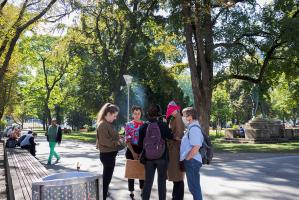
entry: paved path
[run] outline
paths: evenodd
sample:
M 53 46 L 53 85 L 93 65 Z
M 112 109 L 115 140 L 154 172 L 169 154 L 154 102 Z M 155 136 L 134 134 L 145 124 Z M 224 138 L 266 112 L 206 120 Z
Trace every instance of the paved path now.
M 204 198 L 206 200 L 275 200 L 299 200 L 299 155 L 289 154 L 267 154 L 241 153 L 237 154 L 229 153 L 220 153 L 215 155 L 215 163 L 210 166 L 204 166 L 201 171 L 201 181 Z M 51 172 L 55 173 L 74 170 L 76 169 L 76 163 L 80 162 L 82 171 L 88 171 L 98 173 L 102 172 L 102 167 L 99 159 L 99 155 L 94 144 L 72 141 L 63 141 L 62 145 L 57 147 L 57 151 L 61 154 L 62 158 L 60 163 L 47 167 Z M 124 152 L 120 152 L 117 158 L 117 163 L 110 188 L 112 199 L 119 200 L 128 199 L 127 182 L 124 176 L 124 168 L 125 164 Z M 46 163 L 49 150 L 48 145 L 44 137 L 40 137 L 36 140 L 39 144 L 37 147 L 37 156 L 41 163 Z M 151 199 L 157 200 L 157 184 L 155 180 L 151 196 Z M 167 181 L 167 199 L 171 199 L 172 183 Z M 189 192 L 187 184 L 185 184 L 185 200 L 193 200 Z M 136 199 L 140 199 L 138 191 L 138 186 L 136 182 Z

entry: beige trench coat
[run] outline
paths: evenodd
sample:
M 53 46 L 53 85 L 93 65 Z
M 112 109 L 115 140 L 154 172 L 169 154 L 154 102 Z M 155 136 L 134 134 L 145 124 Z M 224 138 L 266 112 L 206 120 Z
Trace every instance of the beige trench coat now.
M 184 179 L 184 173 L 180 171 L 179 161 L 180 155 L 180 141 L 169 140 L 167 143 L 168 147 L 169 155 L 168 174 L 168 180 L 177 182 L 178 181 L 183 181 Z M 174 133 L 174 138 L 178 137 L 181 138 L 183 137 L 185 128 L 184 124 L 182 120 L 182 117 L 180 113 L 178 113 L 173 117 L 175 117 L 174 119 L 170 121 L 170 130 L 171 128 L 173 135 Z

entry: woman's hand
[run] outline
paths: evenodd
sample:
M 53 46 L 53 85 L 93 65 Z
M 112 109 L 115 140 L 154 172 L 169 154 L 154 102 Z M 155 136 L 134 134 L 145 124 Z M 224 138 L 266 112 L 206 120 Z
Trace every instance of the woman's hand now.
M 197 154 L 198 154 L 200 146 L 196 145 L 195 147 L 194 145 L 188 154 L 186 158 L 186 160 L 190 160 Z
M 138 154 L 134 152 L 132 152 L 132 153 L 134 160 L 138 160 L 139 158 L 139 154 Z

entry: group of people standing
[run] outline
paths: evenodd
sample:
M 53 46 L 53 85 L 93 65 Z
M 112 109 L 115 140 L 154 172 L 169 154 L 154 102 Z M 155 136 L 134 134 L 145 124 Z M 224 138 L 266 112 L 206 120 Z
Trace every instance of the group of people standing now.
M 127 159 L 138 160 L 144 165 L 145 171 L 145 180 L 139 180 L 139 185 L 141 192 L 142 200 L 149 200 L 156 170 L 158 173 L 158 192 L 160 200 L 166 200 L 166 180 L 172 181 L 173 185 L 172 200 L 182 200 L 184 197 L 184 177 L 186 173 L 188 187 L 195 200 L 202 200 L 199 171 L 202 165 L 201 157 L 199 150 L 203 142 L 203 137 L 200 126 L 197 120 L 197 114 L 195 108 L 189 107 L 182 110 L 173 100 L 167 105 L 166 118 L 162 118 L 162 111 L 159 105 L 151 104 L 147 110 L 147 123 L 141 120 L 143 113 L 141 106 L 133 106 L 131 110 L 133 120 L 125 124 L 125 137 L 127 148 L 125 155 Z M 113 123 L 117 118 L 119 111 L 118 106 L 107 102 L 99 111 L 97 119 L 97 135 L 96 146 L 100 153 L 100 160 L 103 165 L 103 199 L 105 200 L 110 194 L 108 190 L 112 178 L 118 151 L 118 147 L 121 143 L 119 133 L 113 128 Z M 160 148 L 162 153 L 157 157 L 152 157 L 158 152 L 150 152 L 151 145 L 157 145 L 152 142 L 158 139 L 160 141 L 157 150 Z M 128 179 L 128 184 L 129 196 L 134 200 L 134 179 Z M 155 137 L 159 132 L 159 137 Z

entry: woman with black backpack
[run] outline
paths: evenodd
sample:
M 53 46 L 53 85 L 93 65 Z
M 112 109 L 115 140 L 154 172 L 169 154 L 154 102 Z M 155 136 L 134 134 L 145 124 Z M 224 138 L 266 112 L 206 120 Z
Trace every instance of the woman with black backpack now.
M 159 200 L 166 200 L 166 184 L 168 161 L 168 153 L 167 146 L 165 140 L 168 139 L 174 139 L 171 131 L 166 123 L 158 120 L 161 115 L 161 110 L 159 105 L 149 105 L 148 112 L 147 111 L 149 121 L 140 127 L 139 140 L 139 145 L 143 148 L 143 152 L 141 157 L 141 161 L 145 166 L 145 182 L 142 195 L 142 200 L 149 200 L 154 179 L 156 170 L 157 168 L 158 174 L 158 186 Z

